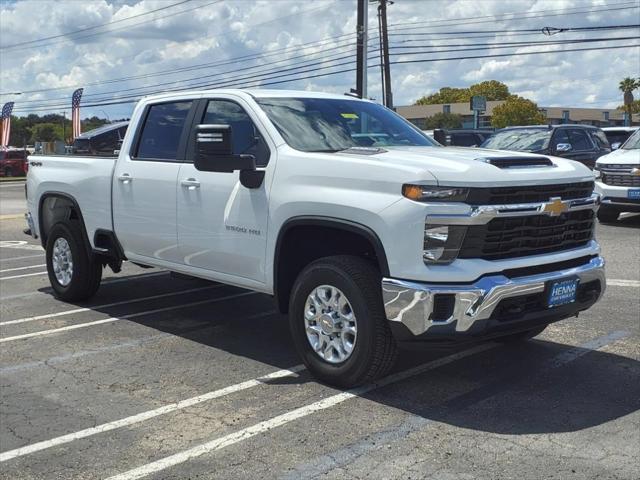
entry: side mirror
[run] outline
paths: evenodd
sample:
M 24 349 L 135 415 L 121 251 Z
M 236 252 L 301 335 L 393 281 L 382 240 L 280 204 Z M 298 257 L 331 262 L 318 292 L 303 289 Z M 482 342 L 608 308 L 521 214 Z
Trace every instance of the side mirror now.
M 572 150 L 572 145 L 567 143 L 558 143 L 556 147 L 556 151 L 560 153 L 564 153 L 569 152 Z
M 194 165 L 198 171 L 230 173 L 240 171 L 240 183 L 247 188 L 257 188 L 261 185 L 264 178 L 264 171 L 256 171 L 255 156 L 244 154 L 233 154 L 232 129 L 230 125 L 223 125 L 204 124 L 196 126 L 196 153 Z
M 621 144 L 621 142 L 616 142 L 611 144 L 611 148 L 612 150 L 616 150 L 620 148 Z

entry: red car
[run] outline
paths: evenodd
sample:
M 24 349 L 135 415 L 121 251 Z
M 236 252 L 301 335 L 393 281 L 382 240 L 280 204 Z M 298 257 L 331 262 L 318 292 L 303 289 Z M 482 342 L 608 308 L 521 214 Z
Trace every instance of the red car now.
M 29 153 L 24 150 L 19 150 L 4 150 L 0 151 L 0 176 L 9 177 L 21 177 L 26 175 L 27 169 L 27 157 Z

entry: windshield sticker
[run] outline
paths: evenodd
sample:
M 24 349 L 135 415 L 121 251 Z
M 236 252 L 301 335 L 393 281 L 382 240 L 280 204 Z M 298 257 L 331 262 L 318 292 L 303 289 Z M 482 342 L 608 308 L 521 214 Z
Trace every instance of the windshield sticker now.
M 341 115 L 343 118 L 350 119 L 357 119 L 359 118 L 357 114 L 353 113 L 341 113 Z

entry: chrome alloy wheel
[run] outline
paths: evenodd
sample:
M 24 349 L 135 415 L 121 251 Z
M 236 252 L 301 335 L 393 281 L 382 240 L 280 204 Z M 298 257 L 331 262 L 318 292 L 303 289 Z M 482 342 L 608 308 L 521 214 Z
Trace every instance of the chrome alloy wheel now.
M 322 285 L 314 289 L 307 298 L 304 315 L 306 335 L 311 346 L 318 356 L 330 363 L 340 363 L 346 361 L 352 353 L 356 342 L 357 334 L 357 325 L 356 318 L 350 303 L 342 291 L 332 286 Z
M 55 276 L 60 285 L 67 287 L 71 281 L 73 273 L 73 264 L 72 253 L 69 244 L 65 238 L 60 237 L 55 240 L 52 255 L 52 265 Z

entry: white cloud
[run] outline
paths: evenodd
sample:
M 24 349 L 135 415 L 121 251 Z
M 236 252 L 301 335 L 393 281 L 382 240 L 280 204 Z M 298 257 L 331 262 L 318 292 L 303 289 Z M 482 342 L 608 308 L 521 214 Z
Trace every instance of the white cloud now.
M 113 25 L 110 33 L 94 35 L 94 29 L 78 35 L 77 40 L 52 39 L 50 46 L 13 51 L 0 51 L 0 91 L 7 92 L 59 88 L 63 89 L 0 98 L 16 100 L 16 111 L 23 111 L 27 106 L 68 104 L 74 87 L 85 86 L 85 103 L 141 92 L 140 87 L 160 90 L 190 83 L 261 82 L 256 72 L 271 72 L 272 81 L 286 80 L 291 64 L 307 60 L 306 76 L 325 73 L 320 69 L 341 56 L 353 55 L 353 61 L 332 70 L 355 68 L 355 42 L 338 36 L 355 32 L 355 0 L 324 0 L 313 2 L 302 0 L 226 0 L 182 14 L 176 12 L 210 4 L 213 0 L 199 0 Z M 617 85 L 623 76 L 640 76 L 640 51 L 636 49 L 557 53 L 560 49 L 590 47 L 590 43 L 559 47 L 544 45 L 514 49 L 467 50 L 427 55 L 406 55 L 408 49 L 391 51 L 406 53 L 392 59 L 411 60 L 418 58 L 458 57 L 546 50 L 549 54 L 392 65 L 395 104 L 407 104 L 446 85 L 461 87 L 484 80 L 495 79 L 505 82 L 513 92 L 530 98 L 543 105 L 590 106 L 614 106 L 620 103 Z M 388 9 L 391 28 L 407 28 L 406 22 L 433 22 L 393 33 L 437 33 L 440 40 L 429 41 L 429 36 L 392 35 L 392 46 L 423 46 L 414 50 L 433 51 L 435 47 L 456 50 L 454 46 L 529 40 L 542 41 L 592 37 L 637 36 L 638 30 L 558 34 L 551 37 L 535 34 L 473 38 L 476 34 L 458 32 L 529 29 L 630 23 L 631 9 L 586 14 L 589 9 L 615 8 L 615 0 L 458 0 L 442 2 L 398 0 Z M 169 5 L 165 0 L 97 0 L 93 2 L 26 0 L 0 3 L 0 45 L 9 45 L 121 20 Z M 342 93 L 355 86 L 355 72 L 276 84 L 269 88 L 314 89 Z M 369 95 L 380 99 L 381 83 L 377 55 L 370 54 Z M 86 115 L 107 111 L 113 119 L 130 114 L 133 105 L 114 105 L 83 109 Z M 92 84 L 124 77 L 150 75 L 161 71 L 170 73 L 114 83 Z M 377 36 L 376 8 L 370 5 L 370 36 Z M 227 64 L 180 72 L 174 69 L 226 61 Z M 515 18 L 508 12 L 529 12 L 530 19 Z M 125 26 L 159 17 L 165 17 L 129 28 Z M 322 45 L 302 46 L 325 39 Z M 261 59 L 249 57 L 266 53 L 270 55 Z M 564 15 L 557 15 L 562 8 L 567 9 Z M 371 48 L 378 48 L 374 37 Z M 314 65 L 329 56 L 325 63 Z

